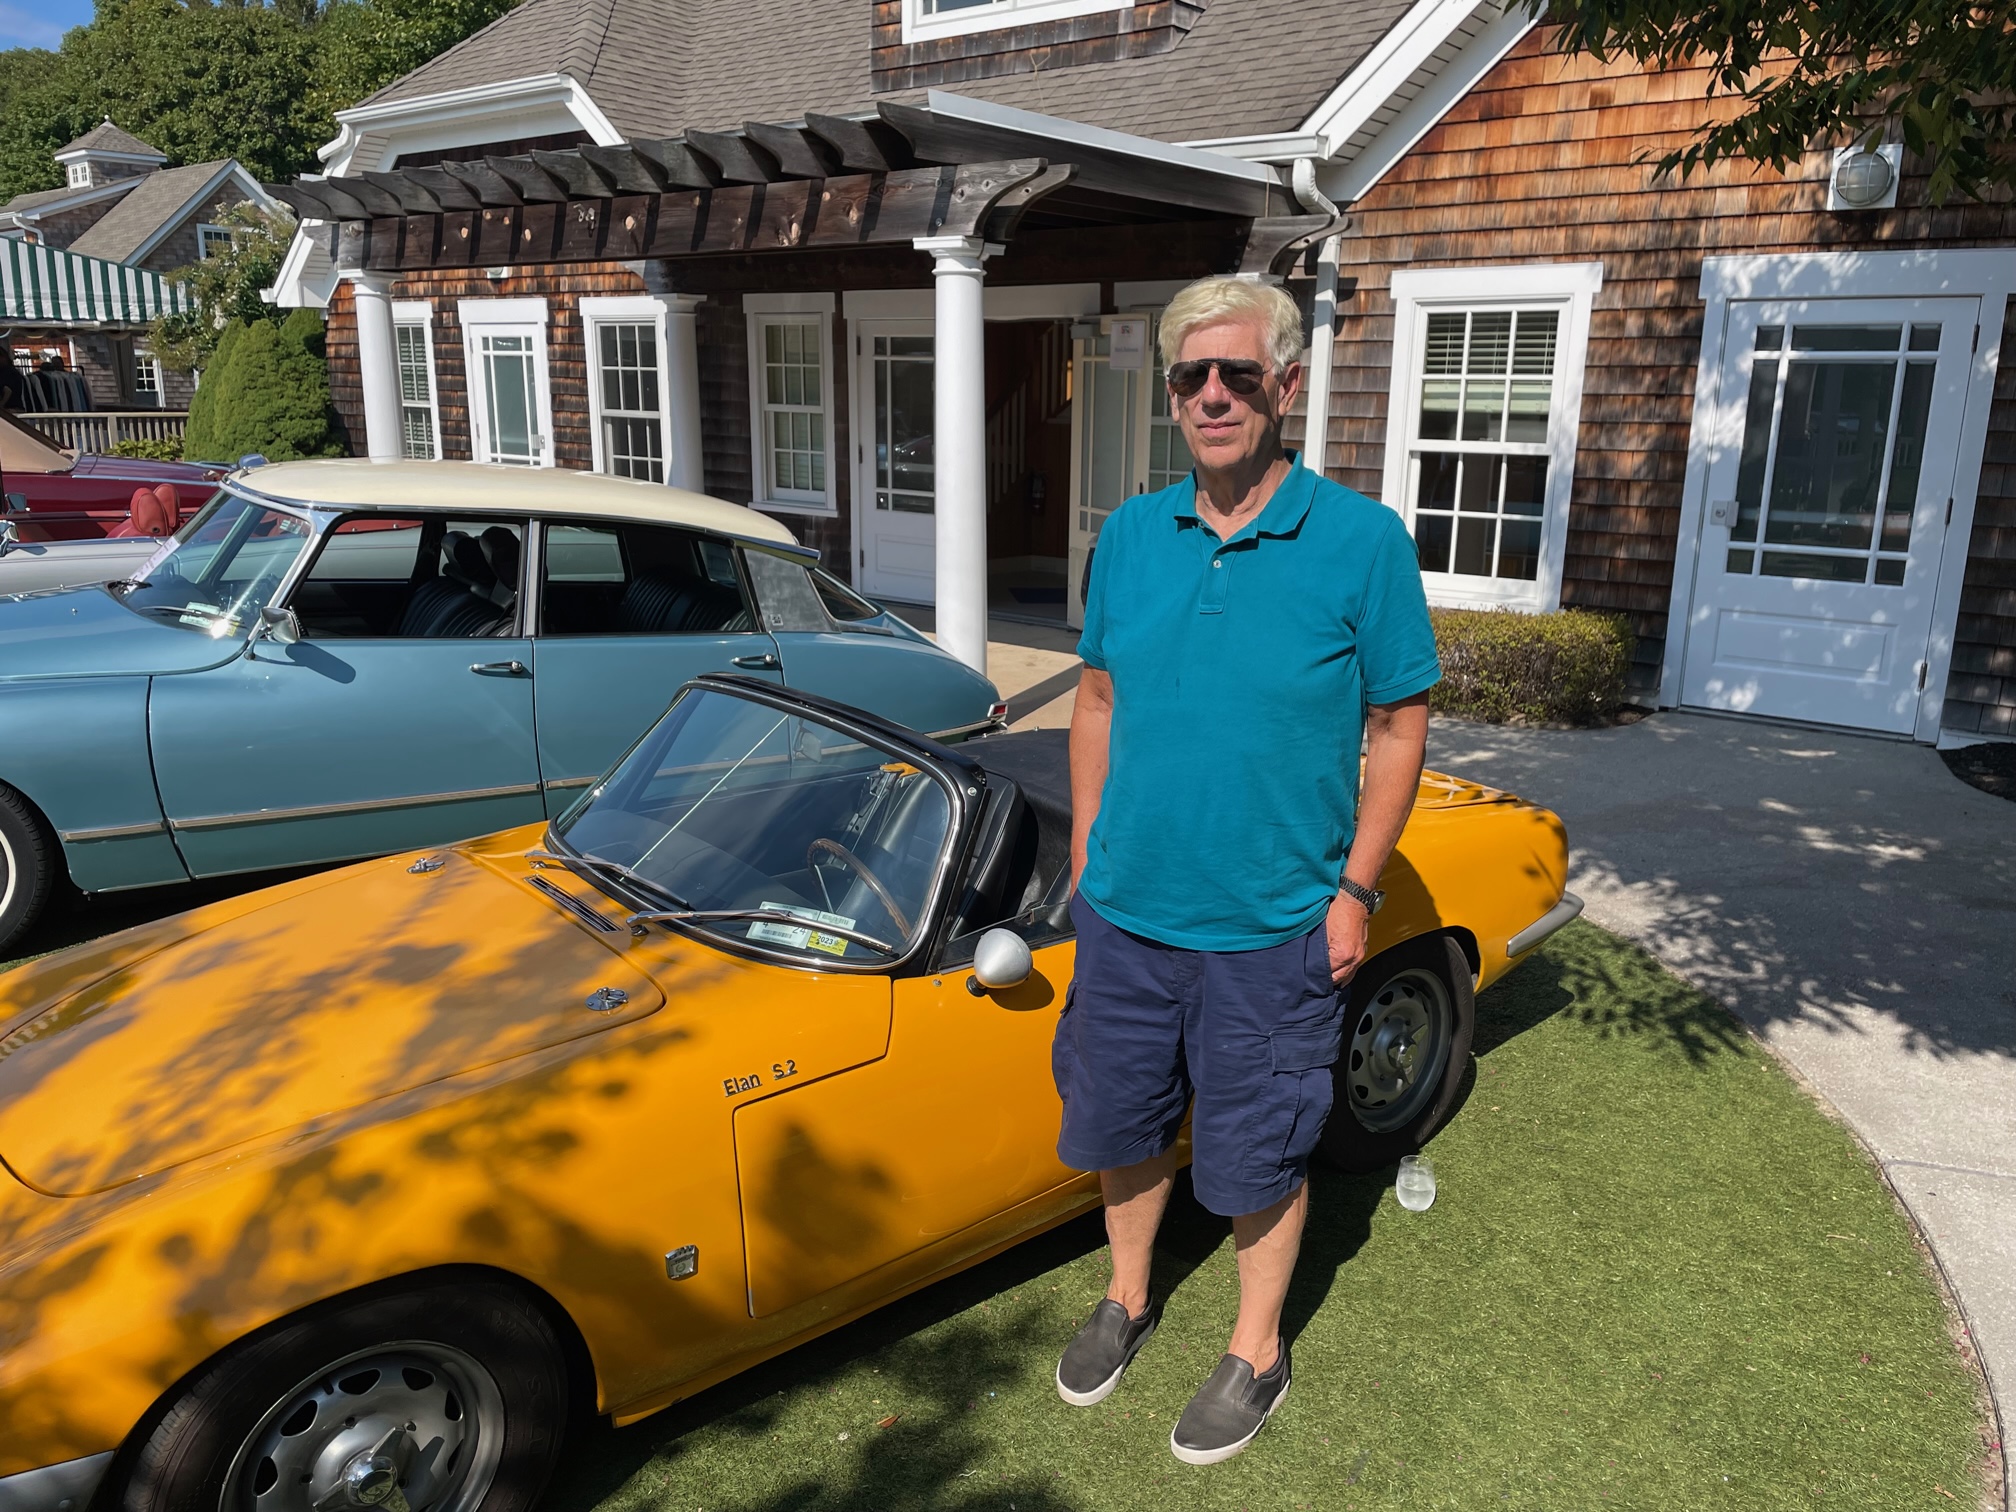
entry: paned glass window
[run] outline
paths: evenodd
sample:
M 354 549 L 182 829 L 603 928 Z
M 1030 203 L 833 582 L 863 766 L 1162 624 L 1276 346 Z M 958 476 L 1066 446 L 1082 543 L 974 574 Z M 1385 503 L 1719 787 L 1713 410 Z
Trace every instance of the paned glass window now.
M 230 228 L 216 225 L 198 225 L 197 230 L 199 260 L 207 260 L 229 249 L 232 242 L 233 234 Z
M 402 413 L 402 455 L 408 459 L 431 460 L 439 458 L 434 412 L 434 386 L 427 328 L 421 322 L 401 321 L 394 328 Z
M 1411 449 L 1413 529 L 1424 572 L 1531 582 L 1539 576 L 1548 476 L 1560 309 L 1431 310 L 1427 315 L 1418 382 L 1418 417 Z
M 873 338 L 875 483 L 874 508 L 915 513 L 933 513 L 935 506 L 935 444 L 934 337 L 877 335 Z
M 665 441 L 661 397 L 661 377 L 656 326 L 650 322 L 599 322 L 595 328 L 605 471 L 620 476 L 661 483 L 665 480 Z
M 153 354 L 144 350 L 135 350 L 134 355 L 134 371 L 133 390 L 137 403 L 158 408 L 162 403 L 162 378 L 160 364 Z
M 1130 9 L 1136 0 L 905 0 L 905 25 L 910 37 L 950 34 L 1038 24 L 1079 16 Z
M 1170 487 L 1188 475 L 1193 466 L 1193 460 L 1171 407 L 1159 345 L 1151 332 L 1150 347 L 1154 355 L 1152 380 L 1148 386 L 1150 411 L 1147 491 L 1154 492 Z
M 827 387 L 824 370 L 823 315 L 764 318 L 761 328 L 759 385 L 767 498 L 822 503 L 827 500 Z

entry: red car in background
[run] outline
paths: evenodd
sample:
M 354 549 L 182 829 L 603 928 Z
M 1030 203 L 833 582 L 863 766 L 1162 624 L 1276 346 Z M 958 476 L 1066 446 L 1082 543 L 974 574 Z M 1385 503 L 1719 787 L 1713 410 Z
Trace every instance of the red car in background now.
M 0 410 L 0 519 L 13 524 L 16 538 L 23 542 L 93 539 L 130 531 L 132 502 L 136 491 L 171 484 L 179 501 L 179 518 L 187 518 L 205 503 L 229 468 L 221 465 L 135 459 L 89 454 L 73 457 L 15 415 Z M 167 528 L 173 530 L 180 519 L 169 519 Z

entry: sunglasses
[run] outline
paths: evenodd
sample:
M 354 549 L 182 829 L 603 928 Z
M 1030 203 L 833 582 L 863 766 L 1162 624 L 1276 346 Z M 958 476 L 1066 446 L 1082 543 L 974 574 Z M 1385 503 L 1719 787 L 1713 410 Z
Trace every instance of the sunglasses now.
M 1166 374 L 1169 390 L 1179 398 L 1187 399 L 1202 391 L 1209 380 L 1210 369 L 1216 367 L 1223 387 L 1235 395 L 1250 396 L 1261 390 L 1267 369 L 1263 363 L 1247 359 L 1207 358 L 1174 363 L 1168 367 Z

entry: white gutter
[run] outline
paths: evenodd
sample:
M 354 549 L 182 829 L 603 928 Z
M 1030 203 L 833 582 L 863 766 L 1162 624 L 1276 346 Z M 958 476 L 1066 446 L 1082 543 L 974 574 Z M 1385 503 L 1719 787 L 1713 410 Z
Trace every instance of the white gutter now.
M 1215 152 L 1134 135 L 933 89 L 927 92 L 927 106 L 934 116 L 1022 132 L 1152 162 L 1175 164 L 1213 175 L 1273 186 L 1281 185 L 1281 177 L 1272 167 Z

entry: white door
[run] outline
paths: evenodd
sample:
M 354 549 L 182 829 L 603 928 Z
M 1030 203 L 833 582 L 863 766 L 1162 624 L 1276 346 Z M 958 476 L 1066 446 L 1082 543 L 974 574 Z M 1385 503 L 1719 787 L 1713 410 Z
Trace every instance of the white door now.
M 1151 317 L 1145 353 L 1136 367 L 1116 367 L 1112 360 L 1112 327 L 1116 319 L 1141 318 L 1108 316 L 1101 319 L 1099 335 L 1075 341 L 1075 373 L 1072 401 L 1073 447 L 1067 602 L 1067 623 L 1081 629 L 1090 562 L 1103 521 L 1130 496 L 1164 489 L 1186 476 L 1193 462 L 1170 408 Z
M 1902 733 L 1912 732 L 1926 673 L 1931 615 L 1955 469 L 1978 299 L 1731 302 L 1715 413 L 1696 418 L 1712 426 L 1704 524 L 1685 647 L 1682 700 L 1685 704 Z
M 554 465 L 544 320 L 469 320 L 465 304 L 465 336 L 473 457 L 480 462 L 546 467 Z
M 857 587 L 872 597 L 927 604 L 935 598 L 934 339 L 930 320 L 863 320 L 854 322 L 857 352 L 853 402 L 857 458 L 856 507 L 858 555 Z

